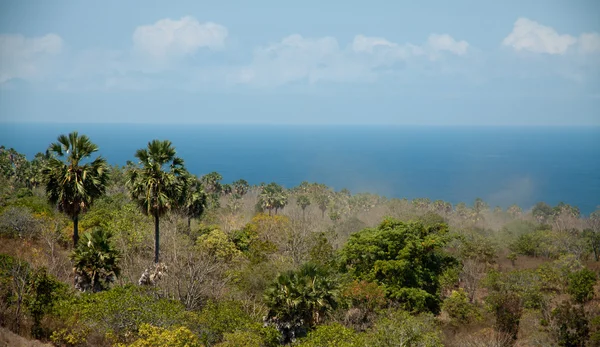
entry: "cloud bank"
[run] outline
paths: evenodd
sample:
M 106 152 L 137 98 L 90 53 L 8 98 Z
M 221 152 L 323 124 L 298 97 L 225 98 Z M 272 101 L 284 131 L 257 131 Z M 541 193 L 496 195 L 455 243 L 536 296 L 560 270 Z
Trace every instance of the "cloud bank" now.
M 178 19 L 164 18 L 153 23 L 137 26 L 131 35 L 131 46 L 121 50 L 95 48 L 68 54 L 63 51 L 64 42 L 60 36 L 53 34 L 37 37 L 25 37 L 21 35 L 0 35 L 0 85 L 14 79 L 43 80 L 51 73 L 61 77 L 53 86 L 63 90 L 104 89 L 146 90 L 160 88 L 184 88 L 192 90 L 202 87 L 249 87 L 270 88 L 299 83 L 369 83 L 379 80 L 404 81 L 406 77 L 465 74 L 478 75 L 475 80 L 485 80 L 486 71 L 502 69 L 502 61 L 491 52 L 482 52 L 462 38 L 456 38 L 447 33 L 431 33 L 419 43 L 392 41 L 385 37 L 356 34 L 350 42 L 341 42 L 333 36 L 306 37 L 298 33 L 256 47 L 245 53 L 228 49 L 229 30 L 226 26 L 212 22 L 202 22 L 191 16 L 185 16 Z M 500 39 L 499 46 L 509 48 L 511 53 L 518 57 L 525 53 L 535 56 L 555 57 L 550 60 L 535 62 L 543 73 L 553 73 L 574 80 L 584 80 L 600 70 L 600 34 L 596 32 L 581 33 L 577 36 L 566 34 L 527 18 L 518 18 L 506 38 Z M 60 70 L 53 62 L 60 54 L 63 61 L 68 61 Z M 514 66 L 515 59 L 505 63 L 509 72 Z M 531 69 L 525 60 L 520 68 L 524 71 Z
M 63 45 L 63 41 L 61 37 L 55 34 L 49 34 L 39 37 L 27 38 L 22 35 L 14 35 L 0 34 L 0 84 L 8 81 L 12 79 L 28 79 L 33 80 L 43 77 L 47 72 L 45 68 L 50 62 L 52 57 L 56 56 L 61 52 Z
M 527 18 L 519 18 L 514 24 L 512 32 L 502 41 L 502 45 L 510 47 L 516 51 L 524 51 L 554 55 L 562 55 L 573 49 L 582 54 L 596 53 L 600 51 L 600 34 L 596 33 L 584 33 L 577 37 L 566 34 L 559 34 L 554 28 L 543 25 Z

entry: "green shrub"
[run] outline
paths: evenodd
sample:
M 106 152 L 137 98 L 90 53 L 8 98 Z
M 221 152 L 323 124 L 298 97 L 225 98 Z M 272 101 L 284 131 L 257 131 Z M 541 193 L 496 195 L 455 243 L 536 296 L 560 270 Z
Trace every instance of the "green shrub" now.
M 572 296 L 573 300 L 579 303 L 584 303 L 593 299 L 594 295 L 594 286 L 597 280 L 596 274 L 592 271 L 586 268 L 579 271 L 571 273 L 568 277 L 568 285 L 567 292 Z
M 365 336 L 365 346 L 376 347 L 400 346 L 423 347 L 439 347 L 443 346 L 441 339 L 441 332 L 433 315 L 428 313 L 424 313 L 414 316 L 405 311 L 399 310 L 389 312 L 378 320 L 375 325 L 374 330 Z
M 479 318 L 479 312 L 476 306 L 471 303 L 470 302 L 466 292 L 461 288 L 458 290 L 454 290 L 449 297 L 444 300 L 442 307 L 444 311 L 448 313 L 449 317 L 456 323 L 461 324 L 468 324 L 474 320 Z
M 116 342 L 126 342 L 137 335 L 139 329 L 142 324 L 149 324 L 155 327 L 166 328 L 185 325 L 193 329 L 198 329 L 198 319 L 192 312 L 187 312 L 181 303 L 166 299 L 157 299 L 152 290 L 144 287 L 125 286 L 123 287 L 115 287 L 110 290 L 96 293 L 86 293 L 68 300 L 63 300 L 57 304 L 55 321 L 63 322 L 60 326 L 53 328 L 56 330 L 55 339 L 60 335 L 67 336 L 79 336 L 79 338 L 87 332 L 93 331 L 102 336 L 110 336 Z
M 129 345 L 117 344 L 117 347 L 123 347 L 127 346 L 132 347 L 201 347 L 203 346 L 198 337 L 187 328 L 185 327 L 174 327 L 169 329 L 157 327 L 147 324 L 142 324 L 139 329 L 139 338 Z
M 357 333 L 352 329 L 347 328 L 338 323 L 333 323 L 331 324 L 323 325 L 310 332 L 307 337 L 299 340 L 294 346 L 299 347 L 360 347 L 365 346 L 362 335 Z

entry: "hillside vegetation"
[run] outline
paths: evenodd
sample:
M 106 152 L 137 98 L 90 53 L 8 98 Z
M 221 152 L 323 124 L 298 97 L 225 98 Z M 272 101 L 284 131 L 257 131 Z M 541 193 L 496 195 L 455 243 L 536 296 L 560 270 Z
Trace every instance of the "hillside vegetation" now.
M 295 187 L 283 187 L 274 182 L 251 185 L 243 179 L 225 184 L 217 171 L 198 177 L 186 171 L 184 158 L 178 158 L 172 142 L 154 140 L 140 147 L 125 167 L 109 166 L 94 143 L 84 135 L 74 133 L 59 136 L 56 143 L 30 160 L 13 149 L 0 149 L 0 325 L 21 336 L 60 346 L 303 346 L 600 346 L 600 303 L 598 277 L 600 250 L 600 210 L 584 217 L 575 206 L 564 203 L 552 207 L 542 202 L 527 210 L 515 205 L 506 209 L 490 206 L 482 199 L 456 204 L 426 199 L 390 199 L 373 194 L 336 191 L 322 184 L 305 182 Z

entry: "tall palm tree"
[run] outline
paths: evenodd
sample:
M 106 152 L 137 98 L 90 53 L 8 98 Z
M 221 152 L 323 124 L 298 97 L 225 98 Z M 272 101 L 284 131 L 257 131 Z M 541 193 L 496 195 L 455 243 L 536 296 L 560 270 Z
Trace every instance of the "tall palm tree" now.
M 183 178 L 183 190 L 181 196 L 180 205 L 182 213 L 187 219 L 188 228 L 190 228 L 192 218 L 199 218 L 203 213 L 206 207 L 207 197 L 202 185 L 196 176 L 188 173 L 186 173 Z
M 73 221 L 73 243 L 76 248 L 79 239 L 78 230 L 78 222 L 80 214 L 84 213 L 92 204 L 94 200 L 104 194 L 109 177 L 108 173 L 109 167 L 104 159 L 100 156 L 90 162 L 82 164 L 82 161 L 87 161 L 98 148 L 86 135 L 79 136 L 77 132 L 73 132 L 67 135 L 60 135 L 57 142 L 50 145 L 48 150 L 50 155 L 47 164 L 42 172 L 46 185 L 46 192 L 48 200 L 57 206 L 58 210 L 68 215 Z
M 176 156 L 176 151 L 169 140 L 154 140 L 149 142 L 147 148 L 137 150 L 134 156 L 140 160 L 137 166 L 131 166 L 127 173 L 127 183 L 132 199 L 136 201 L 144 213 L 154 217 L 155 227 L 154 262 L 159 263 L 159 218 L 179 203 L 184 185 L 184 179 L 187 173 L 184 167 L 183 159 Z
M 298 196 L 297 195 L 296 201 L 298 206 L 300 206 L 302 210 L 303 216 L 304 218 L 305 210 L 311 203 L 310 199 L 308 196 L 308 195 L 303 194 Z

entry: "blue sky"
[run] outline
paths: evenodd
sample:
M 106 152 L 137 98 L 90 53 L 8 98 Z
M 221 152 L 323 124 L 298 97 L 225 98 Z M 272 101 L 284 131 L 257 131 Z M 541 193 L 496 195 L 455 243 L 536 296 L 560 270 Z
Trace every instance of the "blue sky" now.
M 496 125 L 600 125 L 600 0 L 448 1 L 304 1 L 300 2 L 266 1 L 3 1 L 0 7 L 0 122 L 110 122 L 344 124 Z

